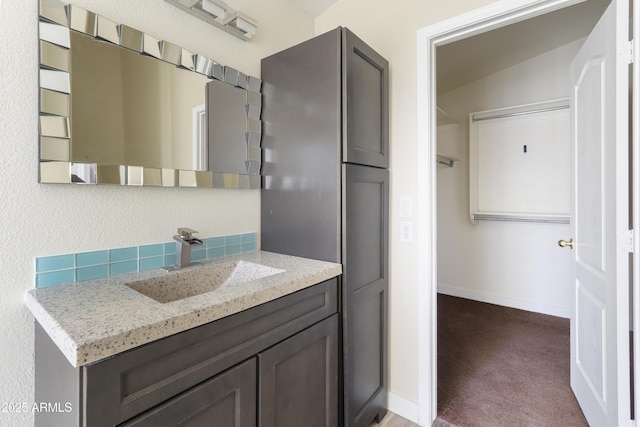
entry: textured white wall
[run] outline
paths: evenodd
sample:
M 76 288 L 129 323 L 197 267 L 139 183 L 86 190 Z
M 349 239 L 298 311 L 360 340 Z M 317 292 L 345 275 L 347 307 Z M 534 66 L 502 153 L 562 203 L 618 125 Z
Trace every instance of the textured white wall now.
M 565 224 L 540 224 L 495 222 L 485 221 L 473 226 L 469 219 L 469 163 L 468 114 L 472 112 L 569 97 L 569 64 L 581 44 L 582 40 L 561 47 L 442 95 L 438 97 L 438 106 L 459 122 L 459 126 L 445 126 L 438 130 L 438 151 L 461 160 L 461 168 L 438 169 L 438 286 L 442 292 L 534 311 L 568 317 L 571 305 L 571 253 L 557 245 L 558 240 L 570 235 L 570 226 Z
M 168 241 L 178 226 L 188 226 L 200 231 L 202 236 L 224 235 L 259 230 L 259 191 L 195 189 L 131 188 L 102 186 L 41 185 L 37 183 L 38 131 L 38 83 L 37 0 L 0 0 L 0 157 L 3 163 L 0 172 L 0 304 L 0 404 L 11 402 L 32 404 L 33 400 L 33 319 L 23 305 L 23 292 L 34 287 L 34 261 L 35 257 Z M 160 0 L 74 0 L 74 4 L 199 53 L 252 75 L 259 76 L 261 58 L 313 36 L 313 21 L 288 0 L 246 0 L 228 1 L 233 7 L 243 7 L 259 21 L 259 30 L 253 41 L 246 43 L 190 16 Z M 33 424 L 32 413 L 0 413 L 0 426 L 28 426 Z
M 420 261 L 417 257 L 417 244 L 399 243 L 399 219 L 398 211 L 400 197 L 406 195 L 413 197 L 414 205 L 414 232 L 419 233 L 416 210 L 418 189 L 417 175 L 418 165 L 416 160 L 418 151 L 417 140 L 416 93 L 417 71 L 417 30 L 453 16 L 490 4 L 493 0 L 398 0 L 391 3 L 383 0 L 339 0 L 316 19 L 315 33 L 320 34 L 338 26 L 346 26 L 390 61 L 390 128 L 391 173 L 390 240 L 390 342 L 389 346 L 390 362 L 390 390 L 393 394 L 405 399 L 408 404 L 405 415 L 410 416 L 410 412 L 417 409 L 410 406 L 418 400 L 417 372 L 418 368 L 418 309 L 425 309 L 418 306 L 418 268 Z

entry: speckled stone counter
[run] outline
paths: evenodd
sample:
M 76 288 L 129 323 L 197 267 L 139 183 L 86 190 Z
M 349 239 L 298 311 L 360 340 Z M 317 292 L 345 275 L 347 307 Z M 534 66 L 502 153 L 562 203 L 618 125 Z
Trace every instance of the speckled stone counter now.
M 297 291 L 342 274 L 342 266 L 338 264 L 260 251 L 214 259 L 176 272 L 169 272 L 159 269 L 120 275 L 109 278 L 30 290 L 25 293 L 25 304 L 72 365 L 76 367 L 91 363 L 136 347 L 233 314 Z M 130 288 L 126 283 L 186 272 L 193 277 L 200 277 L 206 281 L 206 275 L 199 275 L 196 270 L 233 261 L 246 261 L 285 271 L 242 283 L 225 284 L 213 291 L 166 303 L 161 303 Z

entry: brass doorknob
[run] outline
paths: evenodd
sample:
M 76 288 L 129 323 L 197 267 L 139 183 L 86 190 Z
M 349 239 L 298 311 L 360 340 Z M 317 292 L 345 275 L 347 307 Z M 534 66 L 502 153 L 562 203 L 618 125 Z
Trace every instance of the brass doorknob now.
M 559 246 L 564 248 L 568 247 L 571 249 L 573 249 L 573 240 L 571 239 L 567 241 L 563 239 L 561 240 L 559 240 L 558 243 Z

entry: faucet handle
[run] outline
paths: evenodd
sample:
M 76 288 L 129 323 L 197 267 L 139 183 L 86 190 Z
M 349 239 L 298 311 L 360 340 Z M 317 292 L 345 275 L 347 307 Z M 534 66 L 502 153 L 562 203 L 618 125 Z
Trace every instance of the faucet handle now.
M 192 234 L 197 233 L 198 233 L 198 231 L 188 228 L 178 228 L 178 233 L 180 237 L 186 240 L 192 238 Z

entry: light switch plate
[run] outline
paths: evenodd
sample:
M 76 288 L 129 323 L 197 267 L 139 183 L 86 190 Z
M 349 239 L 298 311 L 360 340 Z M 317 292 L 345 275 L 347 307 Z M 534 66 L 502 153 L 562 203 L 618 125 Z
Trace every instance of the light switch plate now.
M 401 218 L 412 218 L 413 216 L 413 200 L 412 196 L 401 196 L 400 199 L 400 211 L 399 213 Z

